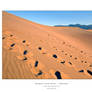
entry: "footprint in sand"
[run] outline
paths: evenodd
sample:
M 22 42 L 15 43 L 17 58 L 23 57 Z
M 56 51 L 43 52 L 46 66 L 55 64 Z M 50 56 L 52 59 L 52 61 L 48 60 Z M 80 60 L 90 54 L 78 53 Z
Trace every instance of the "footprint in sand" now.
M 87 61 L 84 62 L 87 63 Z
M 69 56 L 72 57 L 72 55 Z
M 54 50 L 59 50 L 57 48 Z
M 67 53 L 64 54 L 67 55 Z
M 57 55 L 55 54 L 52 55 L 54 56 L 52 57 L 57 58 Z
M 81 71 L 81 73 L 85 71 L 83 70 L 79 70 L 80 73 Z
M 83 51 L 79 51 L 82 53 L 83 53 Z
M 87 63 L 87 61 L 83 61 L 82 59 L 81 63 Z
M 26 46 L 29 46 L 29 44 L 26 44 Z
M 37 48 L 40 50 L 42 50 L 42 48 L 40 47 Z
M 64 44 L 65 44 L 65 42 L 61 43 Z
M 14 36 L 12 35 L 11 33 L 10 37 Z
M 12 47 L 16 46 L 15 45 L 15 43 L 14 43 L 9 46 L 11 47 L 10 50 L 14 49 Z
M 26 49 L 23 53 L 25 56 L 27 54 L 27 50 Z
M 73 64 L 71 62 L 67 62 L 71 65 Z
M 68 46 L 71 47 L 71 45 Z
M 22 42 L 25 43 L 27 41 L 23 40 Z
M 5 37 L 2 37 L 2 39 L 5 39 Z
M 57 78 L 58 79 L 62 79 L 61 76 L 60 72 L 58 71 L 56 71 L 55 74 Z
M 89 65 L 89 67 L 92 67 L 92 65 Z
M 86 71 L 92 76 L 92 72 L 89 70 Z
M 35 67 L 39 66 L 38 65 L 38 61 L 35 62 Z
M 80 61 L 83 63 L 85 61 Z
M 42 54 L 46 54 L 44 51 Z
M 22 60 L 26 61 L 27 59 L 27 57 L 23 57 L 25 58 Z
M 43 74 L 43 73 L 40 69 L 39 72 L 35 75 L 38 76 Z
M 64 52 L 63 50 L 62 52 Z
M 63 61 L 59 63 L 64 64 L 65 64 L 65 61 Z
M 77 57 L 73 58 L 76 60 L 77 60 Z
M 11 44 L 11 47 L 14 47 L 15 45 L 15 43 Z

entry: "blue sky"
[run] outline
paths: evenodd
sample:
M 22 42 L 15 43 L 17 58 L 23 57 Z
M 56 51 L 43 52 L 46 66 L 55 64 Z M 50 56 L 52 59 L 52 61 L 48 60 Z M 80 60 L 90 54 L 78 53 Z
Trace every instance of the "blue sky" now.
M 84 25 L 92 24 L 92 11 L 8 11 L 6 12 L 11 13 L 15 15 L 31 21 L 36 22 L 40 24 L 49 25 L 51 26 L 56 25 L 61 25 L 76 24 L 86 24 Z

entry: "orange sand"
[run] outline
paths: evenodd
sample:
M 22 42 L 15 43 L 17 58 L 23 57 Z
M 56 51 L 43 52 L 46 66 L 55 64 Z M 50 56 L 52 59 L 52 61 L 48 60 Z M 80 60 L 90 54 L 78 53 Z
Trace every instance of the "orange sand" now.
M 92 75 L 87 72 L 87 70 L 90 70 L 92 73 L 92 32 L 84 30 L 84 29 L 69 27 L 54 27 L 42 25 L 29 21 L 11 14 L 4 12 L 3 13 L 2 17 L 3 23 L 2 22 L 3 29 L 2 33 L 3 33 L 2 39 L 3 43 L 2 50 L 3 48 L 3 62 L 2 60 L 3 66 L 3 73 L 2 78 L 5 79 L 57 79 L 57 77 L 55 74 L 56 71 L 59 71 L 62 79 L 91 79 L 92 77 Z M 56 58 L 53 57 L 54 54 L 58 57 Z M 25 49 L 27 51 L 25 55 L 24 54 Z M 36 65 L 36 61 L 38 61 L 37 67 Z M 82 70 L 85 72 L 80 72 L 78 71 Z M 25 40 L 24 42 L 22 41 Z

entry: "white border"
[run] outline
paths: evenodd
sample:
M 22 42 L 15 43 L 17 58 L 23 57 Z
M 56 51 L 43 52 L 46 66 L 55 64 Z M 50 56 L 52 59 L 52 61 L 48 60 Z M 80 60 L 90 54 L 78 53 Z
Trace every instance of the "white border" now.
M 60 81 L 56 80 L 3 80 L 1 79 L 0 82 L 0 91 L 3 92 L 9 92 L 7 91 L 12 92 L 38 92 L 36 91 L 43 92 L 53 92 L 51 91 L 56 92 L 88 92 L 86 91 L 91 92 L 92 88 L 91 89 L 92 81 L 92 80 L 58 80 Z M 1 15 L 2 11 L 3 10 L 92 10 L 92 0 L 14 0 L 16 1 L 12 0 L 2 0 L 2 3 L 0 0 L 0 30 L 1 28 L 0 33 L 0 74 L 1 76 L 2 75 L 2 43 L 1 39 L 2 33 L 2 16 L 1 18 L 2 14 Z M 64 82 L 64 81 L 70 83 L 69 85 L 64 85 L 66 86 L 62 85 L 59 89 L 53 90 L 47 90 L 42 87 L 34 85 L 35 82 L 61 82 L 59 81 Z M 2 77 L 0 76 L 0 78 Z

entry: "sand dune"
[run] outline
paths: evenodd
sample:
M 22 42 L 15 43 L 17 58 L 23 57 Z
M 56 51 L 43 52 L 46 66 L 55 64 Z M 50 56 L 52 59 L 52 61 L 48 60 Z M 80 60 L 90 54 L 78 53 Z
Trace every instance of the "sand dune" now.
M 3 47 L 2 45 L 3 53 L 3 62 L 2 60 L 3 66 L 3 73 L 2 78 L 5 79 L 91 79 L 92 77 L 92 32 L 84 30 L 84 29 L 77 28 L 71 27 L 54 27 L 42 25 L 24 19 L 8 13 L 7 12 L 3 12 L 2 18 L 3 22 L 2 24 L 3 28 L 2 34 L 3 33 L 2 37 Z
M 85 30 L 88 31 L 92 32 L 92 29 L 88 29 L 90 30 Z

